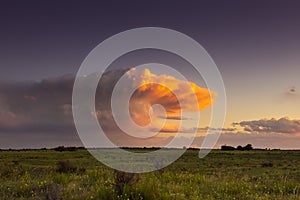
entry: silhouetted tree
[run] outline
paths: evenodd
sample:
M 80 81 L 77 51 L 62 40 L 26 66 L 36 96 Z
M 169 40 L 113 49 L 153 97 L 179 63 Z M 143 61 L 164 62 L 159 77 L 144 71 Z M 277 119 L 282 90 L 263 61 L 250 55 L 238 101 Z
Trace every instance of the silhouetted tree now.
M 69 147 L 59 146 L 53 149 L 56 151 L 61 151 L 59 152 L 66 151 L 75 151 L 80 148 L 74 147 Z
M 243 148 L 240 144 L 239 147 L 238 145 L 236 149 L 242 151 L 243 149 Z
M 231 146 L 223 145 L 221 146 L 221 150 L 235 150 L 235 148 Z
M 248 151 L 253 149 L 252 144 L 247 144 L 247 145 L 243 147 L 243 149 Z
M 65 150 L 65 147 L 63 146 L 59 146 L 53 149 L 56 151 L 60 151 L 61 152 Z

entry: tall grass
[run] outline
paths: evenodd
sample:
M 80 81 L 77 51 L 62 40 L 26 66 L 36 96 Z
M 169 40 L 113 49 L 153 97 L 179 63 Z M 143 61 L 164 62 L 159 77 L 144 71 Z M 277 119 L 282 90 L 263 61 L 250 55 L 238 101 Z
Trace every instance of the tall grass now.
M 197 151 L 189 150 L 178 160 L 163 170 L 145 174 L 135 175 L 117 172 L 103 165 L 90 156 L 87 151 L 82 150 L 74 152 L 40 151 L 14 152 L 10 151 L 0 151 L 0 199 L 6 200 L 17 199 L 113 199 L 134 199 L 138 200 L 157 199 L 251 199 L 288 199 L 292 200 L 300 199 L 300 151 L 270 151 L 228 152 L 214 151 L 203 159 L 199 159 Z

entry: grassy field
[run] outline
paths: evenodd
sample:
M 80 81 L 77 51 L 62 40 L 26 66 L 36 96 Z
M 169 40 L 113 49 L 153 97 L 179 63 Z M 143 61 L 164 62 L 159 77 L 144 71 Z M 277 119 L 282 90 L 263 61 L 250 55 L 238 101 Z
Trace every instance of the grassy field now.
M 60 152 L 52 150 L 36 150 L 32 151 L 0 151 L 0 199 L 54 199 L 179 199 L 229 199 L 233 200 L 256 199 L 300 199 L 300 151 L 225 151 L 215 150 L 203 159 L 198 159 L 198 150 L 189 150 L 177 161 L 163 170 L 134 176 L 130 174 L 118 173 L 95 160 L 86 150 L 79 150 L 71 152 L 67 151 Z

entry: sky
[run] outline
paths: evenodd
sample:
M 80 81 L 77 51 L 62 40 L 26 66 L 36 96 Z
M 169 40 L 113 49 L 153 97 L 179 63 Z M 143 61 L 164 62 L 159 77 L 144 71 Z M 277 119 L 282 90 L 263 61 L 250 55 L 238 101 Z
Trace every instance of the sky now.
M 224 129 L 216 147 L 225 144 L 236 146 L 252 143 L 254 147 L 291 149 L 300 148 L 300 55 L 300 3 L 296 1 L 196 1 L 185 2 L 181 1 L 153 1 L 149 2 L 129 1 L 105 1 L 101 2 L 53 1 L 46 2 L 34 1 L 13 2 L 5 1 L 0 8 L 0 148 L 28 148 L 51 147 L 61 145 L 82 145 L 76 131 L 72 117 L 72 92 L 74 77 L 84 59 L 93 48 L 110 36 L 129 29 L 141 27 L 163 27 L 179 31 L 193 38 L 203 46 L 215 62 L 223 78 L 227 97 L 227 113 L 224 127 L 211 127 L 217 129 Z M 122 74 L 134 73 L 127 67 L 133 67 L 141 61 L 149 61 L 154 60 L 164 62 L 194 78 L 189 66 L 172 55 L 159 52 L 151 52 L 137 53 L 115 62 L 111 73 L 107 73 L 105 81 L 111 87 Z M 172 131 L 161 132 L 165 136 L 153 138 L 153 141 L 136 140 L 125 138 L 119 139 L 119 131 L 109 115 L 109 110 L 103 110 L 102 105 L 107 106 L 107 93 L 101 91 L 96 96 L 103 112 L 98 113 L 99 123 L 106 127 L 109 136 L 119 145 L 162 146 L 177 129 L 174 124 Z M 159 90 L 154 87 L 137 93 L 132 105 L 132 112 L 143 113 L 135 103 L 147 101 L 152 95 L 154 99 L 165 99 L 154 92 Z M 197 128 L 199 132 L 193 144 L 198 147 L 203 139 L 202 133 L 207 125 L 203 123 L 197 127 L 193 126 L 191 120 L 184 119 L 174 120 L 169 123 L 185 122 L 186 126 L 182 132 Z M 161 71 L 146 71 L 136 75 L 137 79 L 153 77 L 157 80 L 168 80 Z M 199 112 L 209 116 L 209 109 L 214 106 L 213 102 Z M 202 91 L 210 91 L 200 79 L 197 88 Z M 184 94 L 189 90 L 180 88 L 178 91 Z M 175 76 L 176 85 L 182 82 Z M 212 100 L 218 103 L 217 95 Z M 166 108 L 172 109 L 169 104 L 165 104 Z M 193 118 L 192 114 L 186 118 Z M 158 129 L 151 126 L 151 130 Z M 127 79 L 133 82 L 137 80 Z M 156 117 L 160 118 L 160 112 Z

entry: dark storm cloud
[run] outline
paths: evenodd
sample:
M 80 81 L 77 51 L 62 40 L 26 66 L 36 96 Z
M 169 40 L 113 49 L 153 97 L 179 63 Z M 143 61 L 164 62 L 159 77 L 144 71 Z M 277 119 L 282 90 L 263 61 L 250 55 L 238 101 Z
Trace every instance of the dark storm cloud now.
M 55 133 L 63 131 L 75 131 L 73 124 L 71 109 L 71 97 L 74 80 L 73 75 L 66 75 L 61 77 L 45 79 L 39 82 L 20 82 L 14 83 L 4 82 L 0 83 L 0 132 L 48 132 Z
M 45 132 L 54 134 L 60 132 L 75 132 L 75 129 L 72 114 L 72 93 L 75 77 L 72 75 L 66 75 L 58 77 L 44 79 L 39 82 L 28 81 L 24 82 L 0 82 L 0 133 L 3 132 L 7 133 L 12 132 Z M 99 85 L 96 98 L 98 103 L 96 103 L 97 111 L 96 115 L 103 121 L 112 121 L 112 116 L 108 109 L 109 101 L 109 96 L 115 83 L 118 79 L 127 70 L 115 70 L 104 73 Z
M 33 81 L 15 82 L 0 82 L 0 137 L 1 135 L 0 147 L 14 147 L 28 145 L 32 147 L 40 147 L 52 145 L 76 145 L 81 144 L 76 132 L 72 114 L 72 93 L 75 77 L 71 74 L 58 77 L 44 79 L 38 82 Z M 127 70 L 114 70 L 104 73 L 99 85 L 96 95 L 97 103 L 96 102 L 97 111 L 95 114 L 101 122 L 103 129 L 110 130 L 116 130 L 110 110 L 108 109 L 109 101 L 109 96 L 116 81 Z M 36 140 L 36 143 L 31 142 Z M 27 140 L 30 138 L 34 140 Z

